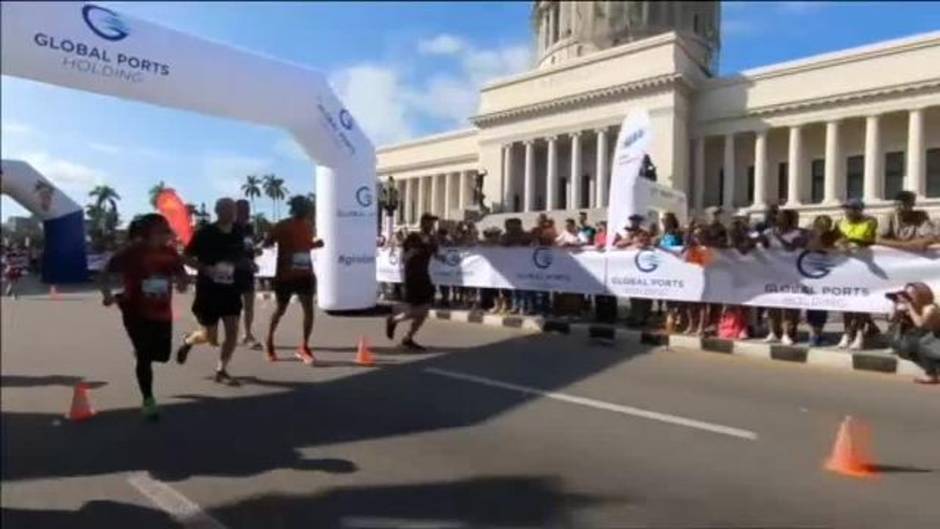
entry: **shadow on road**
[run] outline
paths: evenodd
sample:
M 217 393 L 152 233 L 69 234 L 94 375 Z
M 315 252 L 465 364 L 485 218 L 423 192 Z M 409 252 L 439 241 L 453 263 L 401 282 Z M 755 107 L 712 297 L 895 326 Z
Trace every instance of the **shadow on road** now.
M 5 508 L 0 509 L 0 521 L 4 528 L 29 529 L 60 529 L 122 527 L 133 527 L 137 529 L 160 529 L 177 526 L 169 515 L 159 510 L 106 500 L 97 500 L 86 503 L 77 511 L 55 510 L 44 509 L 40 510 Z
M 47 386 L 60 386 L 73 387 L 78 383 L 83 382 L 91 389 L 96 389 L 107 385 L 107 382 L 99 381 L 85 381 L 80 377 L 60 375 L 32 376 L 10 375 L 3 375 L 0 379 L 0 387 L 17 388 Z
M 424 370 L 430 367 L 481 375 L 533 386 L 549 391 L 557 390 L 648 351 L 650 347 L 637 345 L 632 351 L 583 345 L 571 348 L 576 341 L 543 335 L 531 335 L 376 370 L 363 367 L 363 373 L 321 382 L 271 381 L 243 376 L 242 383 L 272 386 L 280 391 L 259 395 L 225 398 L 185 394 L 187 401 L 163 406 L 163 418 L 157 425 L 143 422 L 136 408 L 103 411 L 88 423 L 60 423 L 58 414 L 5 412 L 2 416 L 2 477 L 3 481 L 51 477 L 85 476 L 145 470 L 160 480 L 175 481 L 198 475 L 249 476 L 276 469 L 289 468 L 330 472 L 338 466 L 302 458 L 301 449 L 465 427 L 484 422 L 538 397 L 526 394 L 492 389 L 428 374 Z M 355 463 L 348 463 L 343 471 L 356 471 Z

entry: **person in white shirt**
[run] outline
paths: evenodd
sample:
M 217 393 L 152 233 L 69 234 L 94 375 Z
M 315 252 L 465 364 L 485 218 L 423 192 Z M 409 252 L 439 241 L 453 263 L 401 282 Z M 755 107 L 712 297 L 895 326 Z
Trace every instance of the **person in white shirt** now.
M 556 238 L 555 242 L 558 247 L 579 247 L 583 245 L 578 235 L 578 229 L 574 219 L 568 218 L 565 223 L 565 228 Z
M 768 248 L 781 249 L 789 252 L 805 247 L 807 240 L 807 232 L 797 226 L 799 219 L 797 210 L 786 209 L 779 211 L 775 225 L 764 230 L 760 235 L 761 242 Z M 793 345 L 796 339 L 800 313 L 799 309 L 787 309 L 773 308 L 768 310 L 769 330 L 764 342 L 771 343 L 779 340 L 783 345 Z

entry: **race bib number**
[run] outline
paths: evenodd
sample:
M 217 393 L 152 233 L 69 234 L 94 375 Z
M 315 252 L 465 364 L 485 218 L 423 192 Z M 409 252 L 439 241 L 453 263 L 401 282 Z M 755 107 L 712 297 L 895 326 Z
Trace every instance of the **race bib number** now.
M 292 254 L 291 259 L 291 268 L 294 270 L 312 270 L 312 264 L 309 252 L 298 252 Z
M 143 295 L 147 297 L 162 298 L 169 296 L 170 284 L 169 280 L 164 277 L 150 277 L 142 281 L 141 288 Z
M 219 262 L 213 267 L 211 277 L 212 281 L 217 284 L 226 285 L 230 285 L 234 283 L 234 276 L 235 268 L 233 264 L 228 262 Z

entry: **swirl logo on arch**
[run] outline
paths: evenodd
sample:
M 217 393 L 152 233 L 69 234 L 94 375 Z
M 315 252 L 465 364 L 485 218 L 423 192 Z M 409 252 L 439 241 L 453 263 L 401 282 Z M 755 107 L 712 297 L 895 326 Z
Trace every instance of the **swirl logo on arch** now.
M 82 16 L 87 26 L 97 35 L 105 40 L 114 41 L 119 41 L 128 36 L 129 31 L 126 25 L 118 14 L 108 9 L 91 4 L 87 4 L 82 9 Z
M 356 201 L 361 207 L 366 208 L 371 206 L 373 202 L 373 198 L 372 191 L 370 186 L 362 186 L 357 189 L 355 193 L 355 197 Z
M 551 248 L 547 247 L 538 247 L 533 252 L 532 259 L 535 266 L 540 269 L 546 269 L 550 267 L 553 261 L 553 256 Z
M 447 266 L 454 267 L 459 267 L 462 261 L 462 257 L 459 251 L 451 248 L 446 250 L 443 256 L 444 262 Z
M 801 275 L 807 278 L 814 279 L 820 279 L 828 276 L 832 269 L 835 265 L 832 261 L 832 259 L 827 253 L 809 250 L 804 250 L 797 259 L 796 264 L 798 270 Z
M 339 121 L 343 128 L 347 130 L 352 130 L 354 125 L 354 121 L 350 112 L 344 108 L 339 111 L 338 115 Z
M 635 265 L 638 270 L 645 273 L 649 273 L 654 271 L 660 266 L 660 258 L 654 250 L 645 249 L 647 250 L 641 250 L 635 255 L 634 260 Z

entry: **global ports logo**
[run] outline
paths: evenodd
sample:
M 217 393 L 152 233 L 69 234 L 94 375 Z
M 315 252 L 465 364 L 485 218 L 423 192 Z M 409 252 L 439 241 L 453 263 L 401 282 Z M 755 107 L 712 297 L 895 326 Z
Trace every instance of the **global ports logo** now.
M 551 249 L 547 247 L 538 247 L 533 252 L 532 259 L 535 266 L 540 269 L 546 269 L 550 267 L 553 261 L 553 255 Z
M 82 13 L 83 19 L 88 26 L 95 34 L 104 39 L 110 41 L 119 41 L 127 37 L 129 33 L 127 26 L 114 11 L 91 4 L 83 6 Z
M 339 121 L 342 127 L 347 130 L 352 130 L 354 123 L 353 119 L 350 113 L 347 109 L 343 108 L 338 114 Z
M 652 250 L 641 250 L 635 255 L 634 262 L 637 269 L 642 272 L 647 273 L 655 271 L 658 267 L 660 263 L 659 256 Z
M 797 259 L 796 264 L 798 270 L 800 274 L 807 278 L 814 279 L 820 279 L 826 277 L 831 271 L 834 266 L 835 266 L 830 257 L 824 252 L 804 250 Z
M 456 267 L 460 266 L 462 259 L 461 255 L 459 251 L 455 249 L 446 249 L 443 256 L 443 261 L 445 265 L 452 267 Z
M 355 194 L 355 198 L 357 202 L 361 207 L 366 208 L 371 206 L 373 202 L 373 198 L 372 191 L 369 186 L 362 186 L 357 189 Z

